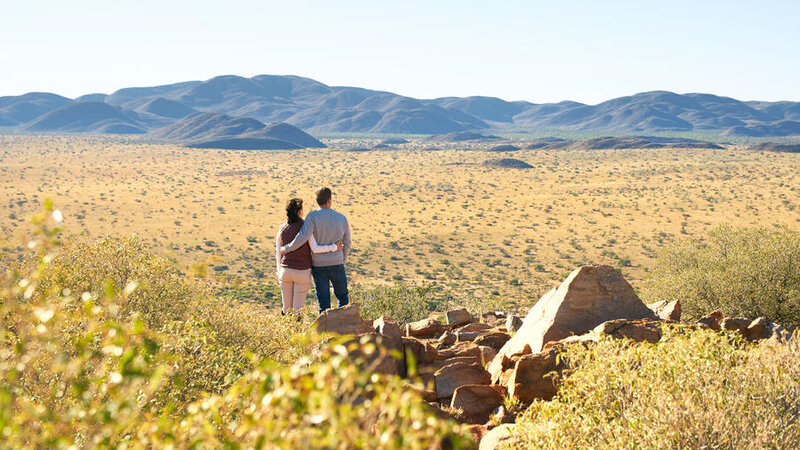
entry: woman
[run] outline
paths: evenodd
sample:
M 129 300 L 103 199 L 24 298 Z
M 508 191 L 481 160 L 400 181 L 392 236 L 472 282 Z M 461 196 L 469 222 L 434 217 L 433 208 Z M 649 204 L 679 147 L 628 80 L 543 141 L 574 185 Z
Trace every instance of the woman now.
M 299 198 L 292 198 L 286 203 L 287 222 L 280 227 L 276 236 L 276 251 L 277 273 L 281 288 L 283 306 L 282 315 L 300 310 L 304 306 L 305 300 L 311 284 L 311 253 L 322 253 L 338 251 L 342 251 L 342 243 L 319 246 L 312 235 L 308 242 L 294 251 L 281 255 L 280 249 L 282 245 L 290 243 L 303 227 L 303 200 Z

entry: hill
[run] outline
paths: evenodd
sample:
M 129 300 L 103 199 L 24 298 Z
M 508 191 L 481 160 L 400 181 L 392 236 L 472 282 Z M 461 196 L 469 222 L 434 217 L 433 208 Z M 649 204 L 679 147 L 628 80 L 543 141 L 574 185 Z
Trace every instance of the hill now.
M 30 131 L 51 132 L 80 133 L 109 134 L 142 134 L 146 132 L 142 125 L 125 114 L 119 109 L 106 103 L 94 102 L 76 102 L 50 112 L 29 123 L 25 128 Z
M 190 116 L 169 126 L 162 128 L 151 133 L 152 137 L 182 144 L 195 148 L 266 149 L 325 148 L 323 143 L 294 126 L 283 123 L 266 125 L 254 119 L 233 117 L 223 114 L 203 113 Z
M 464 132 L 487 134 L 491 132 L 530 132 L 547 130 L 555 134 L 598 133 L 613 135 L 633 135 L 663 133 L 700 133 L 724 136 L 755 137 L 800 135 L 800 102 L 783 102 L 740 101 L 732 98 L 700 93 L 679 94 L 665 91 L 651 91 L 613 99 L 594 105 L 570 101 L 540 104 L 478 96 L 458 98 L 417 99 L 389 92 L 342 86 L 329 86 L 311 79 L 295 76 L 260 75 L 250 78 L 228 75 L 201 81 L 191 81 L 151 87 L 124 88 L 111 94 L 91 94 L 72 100 L 54 94 L 36 93 L 0 98 L 0 126 L 16 126 L 25 129 L 25 124 L 59 108 L 78 102 L 101 102 L 115 107 L 147 131 L 160 128 L 199 112 L 251 118 L 263 123 L 284 122 L 315 133 L 384 133 L 437 135 Z M 95 126 L 73 132 L 98 132 Z
M 512 158 L 504 158 L 502 159 L 493 159 L 485 161 L 483 165 L 487 167 L 504 168 L 525 169 L 534 168 L 531 165 L 521 160 Z

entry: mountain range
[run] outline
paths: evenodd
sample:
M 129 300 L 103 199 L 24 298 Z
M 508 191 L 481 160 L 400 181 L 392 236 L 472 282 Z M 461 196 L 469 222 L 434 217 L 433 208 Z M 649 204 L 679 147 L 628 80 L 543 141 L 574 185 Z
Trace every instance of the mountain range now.
M 91 94 L 72 99 L 49 93 L 30 93 L 18 96 L 0 97 L 0 129 L 9 132 L 145 134 L 166 137 L 165 128 L 202 113 L 213 113 L 262 123 L 286 123 L 312 133 L 443 134 L 471 131 L 505 133 L 546 132 L 552 134 L 579 132 L 612 135 L 635 135 L 647 133 L 699 133 L 724 136 L 800 136 L 800 102 L 776 102 L 744 101 L 708 94 L 679 94 L 663 91 L 653 91 L 612 99 L 594 106 L 570 101 L 540 104 L 487 97 L 417 99 L 386 92 L 353 87 L 329 86 L 311 79 L 295 76 L 258 75 L 251 78 L 222 76 L 203 81 L 191 81 L 152 87 L 125 88 L 110 94 Z

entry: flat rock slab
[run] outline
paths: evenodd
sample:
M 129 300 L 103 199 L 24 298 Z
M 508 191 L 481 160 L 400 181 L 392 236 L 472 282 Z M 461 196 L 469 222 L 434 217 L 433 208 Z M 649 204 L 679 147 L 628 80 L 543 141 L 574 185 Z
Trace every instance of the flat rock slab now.
M 462 309 L 447 311 L 446 315 L 447 325 L 458 326 L 464 325 L 470 323 L 472 319 L 472 315 L 466 309 L 462 308 Z
M 329 332 L 341 334 L 349 334 L 358 335 L 375 331 L 371 323 L 361 318 L 359 311 L 359 304 L 353 303 L 340 308 L 329 309 L 322 312 L 312 324 L 318 332 Z
M 665 300 L 648 304 L 647 307 L 651 309 L 656 315 L 656 316 L 662 320 L 671 320 L 676 322 L 680 321 L 682 309 L 680 301 L 676 300 L 671 302 Z
M 487 422 L 491 413 L 503 403 L 503 397 L 499 389 L 488 385 L 465 385 L 457 388 L 454 392 L 450 407 L 463 411 L 462 420 L 471 424 L 483 424 Z
M 655 343 L 659 341 L 662 335 L 660 322 L 646 319 L 636 320 L 617 319 L 608 321 L 595 327 L 594 332 L 606 334 L 618 339 L 630 339 L 637 342 L 644 342 Z
M 449 327 L 433 318 L 427 318 L 419 321 L 408 323 L 405 330 L 405 335 L 409 337 L 435 338 L 439 338 L 443 333 L 449 329 Z
M 450 364 L 440 369 L 434 374 L 435 382 L 435 389 L 438 399 L 443 399 L 451 397 L 457 388 L 466 385 L 480 384 L 483 385 L 489 385 L 491 380 L 489 374 L 480 363 L 475 363 L 457 362 L 459 363 Z

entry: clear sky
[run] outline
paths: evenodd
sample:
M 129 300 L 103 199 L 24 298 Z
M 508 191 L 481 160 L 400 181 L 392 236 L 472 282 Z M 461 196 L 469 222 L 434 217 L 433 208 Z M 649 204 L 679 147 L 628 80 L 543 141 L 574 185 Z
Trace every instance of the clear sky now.
M 385 90 L 420 98 L 485 95 L 540 103 L 567 99 L 590 103 L 649 90 L 714 93 L 744 100 L 800 100 L 800 0 L 760 0 L 516 1 L 429 0 L 425 1 L 271 0 L 135 0 L 0 0 L 0 95 L 14 95 L 32 91 L 50 91 L 71 97 L 94 92 L 109 93 L 123 87 L 144 86 L 210 78 L 217 75 L 293 74 L 313 78 L 324 83 Z

